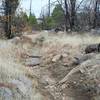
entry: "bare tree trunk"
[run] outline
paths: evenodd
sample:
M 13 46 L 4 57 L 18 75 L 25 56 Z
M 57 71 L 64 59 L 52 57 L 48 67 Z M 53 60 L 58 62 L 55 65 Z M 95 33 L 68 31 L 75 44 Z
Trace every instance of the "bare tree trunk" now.
M 8 14 L 8 9 L 9 3 L 8 5 L 8 0 L 5 0 L 4 5 L 4 12 L 5 10 L 4 15 L 6 18 L 5 23 L 5 27 L 4 27 L 7 38 L 8 36 L 8 16 L 7 18 Z
M 70 26 L 70 18 L 68 10 L 68 7 L 67 0 L 65 0 L 65 23 L 66 31 L 68 31 L 68 23 Z
M 6 36 L 8 38 L 12 38 L 12 33 L 11 29 L 12 23 L 12 15 L 14 15 L 17 8 L 19 4 L 19 1 L 17 0 L 5 0 L 3 1 L 4 3 L 3 7 L 4 5 L 4 15 L 6 18 L 4 30 L 5 30 Z
M 5 26 L 4 30 L 5 28 L 5 31 L 7 38 L 11 38 L 11 5 L 9 0 L 5 0 L 4 9 L 5 10 L 4 14 L 6 17 Z
M 93 24 L 93 28 L 96 28 L 97 22 L 97 12 L 98 6 L 97 8 L 98 4 L 98 0 L 96 0 L 94 6 L 94 13 Z
M 48 2 L 48 17 L 50 17 L 50 14 L 51 10 L 50 12 L 51 7 L 50 4 L 50 0 Z
M 74 28 L 76 15 L 76 9 L 75 11 L 76 4 L 76 0 L 70 0 L 71 9 L 70 22 L 70 27 L 72 31 Z

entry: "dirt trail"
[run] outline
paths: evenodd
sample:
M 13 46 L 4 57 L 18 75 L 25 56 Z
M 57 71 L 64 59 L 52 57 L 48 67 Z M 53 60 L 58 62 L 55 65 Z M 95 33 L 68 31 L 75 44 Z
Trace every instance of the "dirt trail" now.
M 42 55 L 41 56 L 41 60 L 40 64 L 36 66 L 33 66 L 29 69 L 33 70 L 33 74 L 38 77 L 39 81 L 43 86 L 46 90 L 48 90 L 50 94 L 54 97 L 55 100 L 95 100 L 99 100 L 99 94 L 97 93 L 96 92 L 94 97 L 94 91 L 98 91 L 97 87 L 98 87 L 97 81 L 95 81 L 100 79 L 96 78 L 98 79 L 94 78 L 91 82 L 91 78 L 92 78 L 99 75 L 95 66 L 99 64 L 95 57 L 97 57 L 99 58 L 98 54 L 84 54 L 85 47 L 89 44 L 90 44 L 89 40 L 93 39 L 91 43 L 99 43 L 99 39 L 98 37 L 94 37 L 82 36 L 84 37 L 79 36 L 75 37 L 77 36 L 56 36 L 52 34 L 42 34 L 35 36 L 31 37 L 33 41 L 34 39 L 35 41 L 35 45 L 32 47 L 36 49 L 37 47 L 38 54 Z M 91 61 L 92 59 L 95 60 L 95 64 L 89 65 L 91 66 L 88 70 L 88 62 L 86 61 L 90 60 Z M 88 76 L 88 74 L 91 69 L 91 71 L 93 70 L 92 74 L 94 75 Z M 86 65 L 84 65 L 84 72 L 83 69 L 83 63 L 86 63 Z M 95 42 L 93 41 L 96 40 Z M 92 67 L 93 65 L 93 69 Z M 77 58 L 79 59 L 76 59 Z
M 87 54 L 84 53 L 84 50 L 87 45 L 93 43 L 98 43 L 100 42 L 100 38 L 92 36 L 90 37 L 86 35 L 83 36 L 79 35 L 75 36 L 71 36 L 63 34 L 56 34 L 44 32 L 42 32 L 38 34 L 25 35 L 21 37 L 16 37 L 11 40 L 3 41 L 0 42 L 0 65 L 1 63 L 0 69 L 1 73 L 0 74 L 0 83 L 4 87 L 0 87 L 0 92 L 1 90 L 0 96 L 0 100 L 100 100 L 99 96 L 100 92 L 99 90 L 100 86 L 99 82 L 100 78 L 99 69 L 100 69 L 99 64 L 100 54 L 95 53 Z M 12 83 L 14 87 L 10 88 L 5 86 L 11 86 Z

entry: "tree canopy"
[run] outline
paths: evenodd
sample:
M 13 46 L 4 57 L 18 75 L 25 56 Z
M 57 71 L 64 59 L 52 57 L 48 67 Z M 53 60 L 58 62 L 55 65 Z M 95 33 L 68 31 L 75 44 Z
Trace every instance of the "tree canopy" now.
M 64 20 L 64 12 L 60 4 L 57 4 L 54 9 L 52 13 L 52 17 L 54 21 L 56 26 L 63 25 L 65 21 Z

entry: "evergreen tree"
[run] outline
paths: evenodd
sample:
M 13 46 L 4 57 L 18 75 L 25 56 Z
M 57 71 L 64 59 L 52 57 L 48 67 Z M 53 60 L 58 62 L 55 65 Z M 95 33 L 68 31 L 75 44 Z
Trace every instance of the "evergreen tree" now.
M 57 4 L 54 9 L 52 15 L 52 17 L 55 23 L 55 26 L 60 26 L 64 24 L 65 23 L 64 12 L 60 4 Z

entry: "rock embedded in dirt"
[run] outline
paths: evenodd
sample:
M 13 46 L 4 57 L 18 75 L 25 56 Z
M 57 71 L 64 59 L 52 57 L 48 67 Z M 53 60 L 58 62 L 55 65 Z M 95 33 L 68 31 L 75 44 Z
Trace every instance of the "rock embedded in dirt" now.
M 0 100 L 13 100 L 13 95 L 12 91 L 8 88 L 7 87 L 4 87 L 0 88 Z
M 84 56 L 84 54 L 76 56 L 77 57 L 73 57 L 75 58 L 75 62 L 73 62 L 77 65 L 78 65 L 86 61 L 95 57 L 95 54 L 91 53 L 89 54 L 85 54 Z
M 59 82 L 62 88 L 63 94 L 64 92 L 66 96 L 74 97 L 74 99 L 72 100 L 93 100 L 91 99 L 96 100 L 100 100 L 100 96 L 99 98 L 100 94 L 100 61 L 99 59 L 95 59 L 97 58 L 95 57 L 91 59 L 83 62 L 82 64 L 73 69 L 66 75 L 64 79 L 63 79 Z M 70 100 L 69 98 L 68 100 Z
M 34 66 L 39 65 L 41 62 L 40 58 L 29 58 L 25 60 L 25 65 L 28 66 L 32 66 L 30 67 Z
M 100 52 L 100 43 L 96 44 L 93 44 L 89 45 L 85 48 L 85 52 L 87 55 L 87 53 Z
M 52 60 L 52 62 L 56 62 L 62 58 L 62 56 L 63 55 L 59 54 L 55 56 L 54 56 Z
M 15 37 L 10 41 L 16 45 L 20 42 L 20 37 Z
M 18 90 L 20 94 L 25 95 L 26 95 L 28 91 L 31 87 L 32 86 L 29 87 L 21 81 L 17 80 L 12 80 L 11 84 L 12 82 L 15 86 L 16 84 L 16 87 Z

